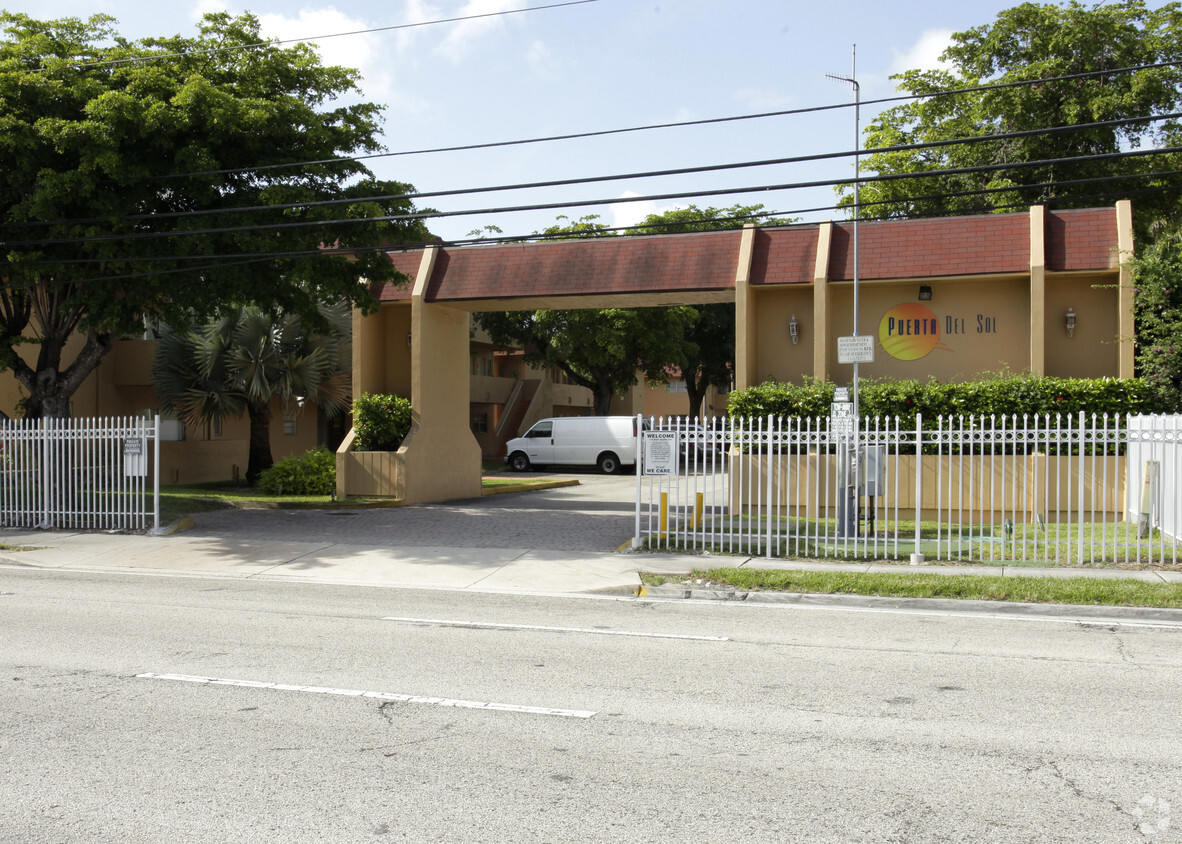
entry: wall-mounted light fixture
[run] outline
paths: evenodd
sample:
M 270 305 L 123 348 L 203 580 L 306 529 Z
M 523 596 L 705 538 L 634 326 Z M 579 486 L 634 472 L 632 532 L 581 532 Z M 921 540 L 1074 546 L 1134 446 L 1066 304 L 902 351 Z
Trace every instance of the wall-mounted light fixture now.
M 919 288 L 918 301 L 932 301 L 932 288 L 927 285 L 923 285 Z
M 795 314 L 793 314 L 788 324 L 788 332 L 792 342 L 795 346 L 799 341 L 799 334 L 800 326 Z
M 412 345 L 412 332 L 408 330 L 406 337 L 406 343 L 409 349 Z
M 1076 323 L 1076 313 L 1072 307 L 1069 307 L 1065 314 L 1065 327 L 1066 333 L 1069 338 L 1073 337 Z

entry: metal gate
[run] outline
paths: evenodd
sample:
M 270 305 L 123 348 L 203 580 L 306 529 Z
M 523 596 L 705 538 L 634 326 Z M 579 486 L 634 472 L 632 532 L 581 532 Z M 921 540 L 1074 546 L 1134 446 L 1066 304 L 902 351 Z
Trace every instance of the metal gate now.
M 637 477 L 635 547 L 791 558 L 898 559 L 1024 564 L 1153 563 L 1178 562 L 1179 544 L 1171 533 L 1180 490 L 1178 472 L 1159 474 L 1153 487 L 1133 501 L 1128 450 L 1148 442 L 1177 445 L 1182 439 L 1179 417 L 1152 417 L 1156 422 L 1131 426 L 1125 416 L 940 417 L 903 426 L 899 418 L 850 420 L 819 418 L 712 419 L 699 424 L 681 419 L 648 419 Z
M 159 528 L 159 416 L 152 418 L 51 419 L 0 422 L 0 527 L 84 530 L 140 531 Z

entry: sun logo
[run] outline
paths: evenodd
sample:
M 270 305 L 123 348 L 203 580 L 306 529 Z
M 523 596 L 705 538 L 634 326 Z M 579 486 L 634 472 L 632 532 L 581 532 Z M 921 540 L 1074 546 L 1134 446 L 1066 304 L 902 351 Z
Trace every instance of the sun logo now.
M 895 306 L 884 315 L 879 326 L 879 342 L 888 355 L 899 360 L 917 360 L 927 356 L 934 348 L 949 349 L 940 343 L 940 329 L 939 320 L 929 308 L 919 304 L 909 303 Z

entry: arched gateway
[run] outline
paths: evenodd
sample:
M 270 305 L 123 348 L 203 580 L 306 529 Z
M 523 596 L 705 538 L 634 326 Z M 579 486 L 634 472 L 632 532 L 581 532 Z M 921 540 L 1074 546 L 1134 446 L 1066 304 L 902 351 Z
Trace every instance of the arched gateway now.
M 732 301 L 736 303 L 735 385 L 741 389 L 766 380 L 795 381 L 807 376 L 844 383 L 850 370 L 836 361 L 836 338 L 853 333 L 853 224 L 828 223 L 643 237 L 605 238 L 391 252 L 391 261 L 413 281 L 406 287 L 383 287 L 377 315 L 354 314 L 354 394 L 386 391 L 410 396 L 415 412 L 413 432 L 384 465 L 362 465 L 346 453 L 351 436 L 338 456 L 340 496 L 376 489 L 412 504 L 479 496 L 481 451 L 469 427 L 469 314 L 474 311 L 648 306 Z M 875 336 L 879 354 L 861 369 L 862 377 L 967 380 L 988 372 L 1009 371 L 1069 377 L 1133 376 L 1133 309 L 1126 257 L 1132 254 L 1131 206 L 1124 200 L 1113 208 L 1049 211 L 1037 205 L 1027 213 L 859 224 L 859 334 Z

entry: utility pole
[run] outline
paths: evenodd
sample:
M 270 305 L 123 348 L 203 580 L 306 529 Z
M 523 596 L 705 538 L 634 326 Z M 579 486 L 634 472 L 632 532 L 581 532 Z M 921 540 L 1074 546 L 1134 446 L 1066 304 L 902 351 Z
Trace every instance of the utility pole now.
M 859 464 L 861 453 L 859 441 L 860 413 L 859 382 L 859 357 L 854 357 L 853 364 L 852 404 L 852 429 L 849 434 L 849 475 L 839 511 L 839 534 L 847 537 L 856 536 L 858 531 L 859 489 Z M 853 231 L 853 338 L 859 337 L 860 274 L 859 265 L 860 170 L 860 86 L 856 78 L 856 43 L 852 50 L 851 73 L 849 77 L 827 74 L 827 78 L 847 83 L 852 86 L 855 98 L 855 165 Z

